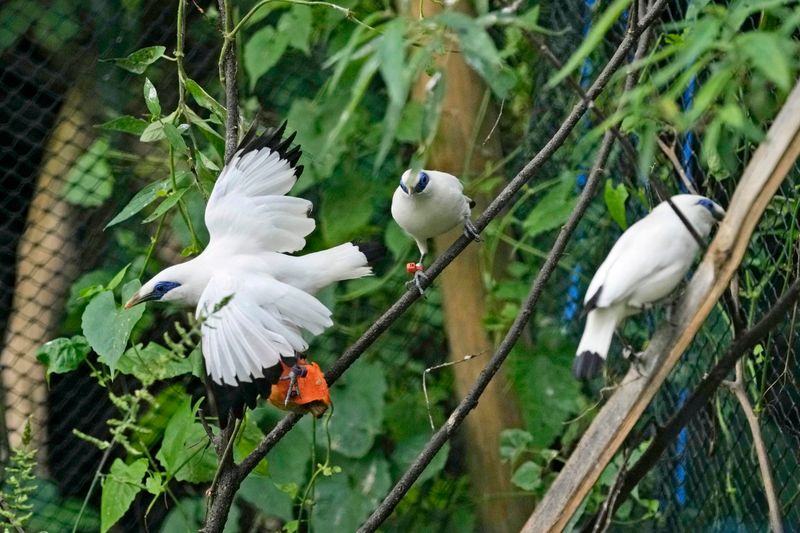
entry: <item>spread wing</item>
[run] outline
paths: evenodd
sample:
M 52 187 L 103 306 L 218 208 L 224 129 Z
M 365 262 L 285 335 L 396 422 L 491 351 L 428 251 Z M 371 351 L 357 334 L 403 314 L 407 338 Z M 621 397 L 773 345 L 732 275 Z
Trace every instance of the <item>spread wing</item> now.
M 322 303 L 306 292 L 268 277 L 240 272 L 222 272 L 214 275 L 201 295 L 196 312 L 198 318 L 205 317 L 202 327 L 202 349 L 208 373 L 216 384 L 234 386 L 253 381 L 269 374 L 265 371 L 279 364 L 281 357 L 294 357 L 295 353 L 305 351 L 309 346 L 301 335 L 302 329 L 316 335 L 332 324 L 331 313 Z
M 286 195 L 302 173 L 303 167 L 297 164 L 301 154 L 299 145 L 291 149 L 294 133 L 282 141 L 286 123 L 275 131 L 257 136 L 254 128 L 246 135 L 232 159 L 221 171 L 206 207 L 205 220 L 212 241 L 224 240 L 229 250 L 246 252 L 259 251 L 290 252 L 302 249 L 305 245 L 305 237 L 314 230 L 315 222 L 307 216 L 312 207 L 311 201 Z

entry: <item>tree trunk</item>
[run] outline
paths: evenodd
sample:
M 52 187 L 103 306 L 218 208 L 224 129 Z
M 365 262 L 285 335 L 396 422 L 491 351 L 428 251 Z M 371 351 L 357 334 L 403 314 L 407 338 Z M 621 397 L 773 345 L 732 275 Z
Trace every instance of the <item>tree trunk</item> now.
M 47 388 L 45 381 L 45 368 L 36 359 L 36 350 L 45 342 L 52 339 L 59 325 L 70 285 L 79 271 L 78 236 L 74 226 L 75 208 L 65 201 L 62 192 L 68 171 L 91 144 L 91 120 L 82 110 L 86 103 L 85 94 L 80 84 L 76 84 L 68 93 L 47 146 L 17 253 L 17 267 L 13 301 L 0 361 L 5 398 L 5 419 L 11 447 L 19 446 L 26 420 L 30 417 L 33 431 L 33 445 L 39 449 L 39 458 L 44 457 Z
M 482 532 L 516 532 L 523 525 L 533 506 L 532 500 L 509 495 L 520 492 L 510 484 L 510 468 L 502 463 L 499 454 L 499 435 L 503 429 L 521 426 L 521 416 L 508 379 L 501 370 L 482 396 L 480 404 L 466 420 L 465 450 Z M 487 89 L 485 84 L 465 63 L 460 53 L 451 51 L 438 60 L 444 72 L 445 91 L 437 136 L 430 151 L 427 168 L 448 172 L 465 179 L 464 170 L 473 176 L 481 172 L 488 160 L 499 160 L 502 156 L 500 144 L 496 134 L 483 144 L 495 121 L 496 115 L 491 105 L 479 125 L 481 104 Z M 479 259 L 480 245 L 476 244 L 468 247 L 440 276 L 440 287 L 431 290 L 442 290 L 445 324 L 452 361 L 459 361 L 467 354 L 490 354 L 495 350 L 482 323 L 487 309 Z M 483 359 L 454 366 L 456 390 L 460 398 L 467 393 L 482 369 Z M 459 227 L 435 239 L 436 248 L 442 250 L 452 243 L 464 229 Z M 413 88 L 413 98 L 424 101 L 428 75 L 423 75 Z M 424 15 L 429 16 L 440 10 L 440 5 L 428 0 L 423 0 Z M 473 213 L 479 213 L 486 205 L 486 199 L 478 196 Z M 474 142 L 475 146 L 468 169 L 464 168 L 467 153 Z

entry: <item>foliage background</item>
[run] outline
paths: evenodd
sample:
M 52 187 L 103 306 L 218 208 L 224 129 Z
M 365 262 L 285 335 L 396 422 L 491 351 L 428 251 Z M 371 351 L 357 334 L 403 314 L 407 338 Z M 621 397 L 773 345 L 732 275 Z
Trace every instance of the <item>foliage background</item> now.
M 29 530 L 106 529 L 130 530 L 195 531 L 204 512 L 202 495 L 214 472 L 214 455 L 193 412 L 203 387 L 183 310 L 152 306 L 145 314 L 120 312 L 119 305 L 145 278 L 208 241 L 202 223 L 203 200 L 221 163 L 221 93 L 217 78 L 218 14 L 213 4 L 186 5 L 185 78 L 163 54 L 174 57 L 177 6 L 145 1 L 75 3 L 12 1 L 0 8 L 2 103 L 4 181 L 1 324 L 7 332 L 3 363 L 6 420 L 16 408 L 47 423 L 34 430 L 39 466 Z M 670 162 L 656 147 L 657 134 L 674 141 L 682 169 L 708 194 L 725 204 L 746 161 L 798 74 L 796 2 L 710 2 L 671 3 L 643 69 L 644 82 L 621 101 L 621 76 L 597 105 L 607 110 L 621 109 L 605 125 L 589 118 L 487 234 L 481 247 L 485 273 L 509 257 L 507 278 L 485 278 L 493 310 L 483 319 L 494 336 L 506 331 L 555 231 L 570 212 L 604 127 L 616 122 L 637 143 L 636 161 L 615 149 L 604 194 L 594 204 L 522 342 L 508 365 L 525 424 L 504 434 L 500 453 L 519 494 L 479 494 L 468 481 L 463 457 L 470 443 L 457 439 L 428 469 L 386 526 L 386 531 L 476 530 L 475 498 L 498 497 L 537 500 L 590 420 L 600 385 L 583 388 L 568 373 L 581 325 L 578 305 L 589 276 L 621 230 L 648 210 L 655 198 L 646 181 L 660 178 L 673 192 L 681 189 Z M 624 33 L 628 2 L 474 3 L 475 19 L 452 11 L 417 22 L 399 15 L 391 3 L 342 2 L 356 20 L 331 7 L 271 2 L 242 24 L 239 36 L 241 106 L 245 115 L 275 125 L 285 117 L 303 148 L 306 171 L 293 193 L 313 200 L 318 227 L 306 249 L 311 251 L 354 239 L 381 239 L 390 249 L 375 278 L 344 283 L 319 297 L 335 311 L 336 325 L 313 342 L 310 354 L 324 369 L 404 288 L 403 264 L 416 253 L 388 215 L 389 199 L 404 168 L 428 157 L 441 111 L 435 86 L 421 105 L 408 100 L 411 83 L 423 72 L 436 73 L 432 58 L 456 44 L 488 86 L 486 99 L 503 107 L 497 127 L 505 159 L 466 180 L 470 192 L 486 191 L 507 180 L 545 143 L 577 97 L 563 84 L 550 86 L 555 72 L 530 37 L 543 38 L 564 62 L 577 50 L 568 75 L 585 84 Z M 227 530 L 276 530 L 307 513 L 304 494 L 315 471 L 312 524 L 342 532 L 355 529 L 396 480 L 431 434 L 419 381 L 425 368 L 445 361 L 441 296 L 435 288 L 368 352 L 332 391 L 336 408 L 328 426 L 305 419 L 242 486 Z M 744 422 L 731 398 L 720 393 L 713 411 L 691 426 L 617 518 L 620 530 L 643 521 L 654 527 L 760 527 L 766 513 Z M 798 440 L 796 325 L 792 321 L 753 355 L 748 367 L 767 433 L 787 519 L 797 526 Z M 766 216 L 743 271 L 742 297 L 754 322 L 798 267 L 798 181 L 796 169 Z M 19 314 L 18 245 L 24 246 L 23 230 L 43 221 L 54 216 L 61 240 L 44 243 L 43 258 L 26 274 L 38 289 L 24 298 L 53 300 L 49 315 L 32 314 L 18 336 L 59 338 L 37 352 L 48 371 L 18 366 L 28 352 L 13 353 L 14 313 Z M 720 311 L 707 325 L 651 411 L 656 421 L 672 412 L 728 339 L 727 319 Z M 456 402 L 448 369 L 429 375 L 432 417 L 440 425 Z M 235 451 L 239 458 L 283 415 L 267 405 L 252 413 Z M 653 314 L 628 325 L 625 336 L 641 346 L 659 318 Z M 605 473 L 585 510 L 597 508 L 622 459 Z M 31 408 L 13 395 L 28 379 Z M 163 46 L 121 62 L 108 61 L 151 46 Z M 495 255 L 500 241 L 510 247 L 510 256 Z M 240 18 L 255 3 L 236 3 Z M 164 343 L 164 332 L 185 346 Z M 2 438 L 14 443 L 14 426 Z

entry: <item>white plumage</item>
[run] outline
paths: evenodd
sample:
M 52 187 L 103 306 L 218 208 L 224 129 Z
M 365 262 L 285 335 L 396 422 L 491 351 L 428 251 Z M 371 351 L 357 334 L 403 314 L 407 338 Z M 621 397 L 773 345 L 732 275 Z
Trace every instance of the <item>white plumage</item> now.
M 393 196 L 391 208 L 392 216 L 399 226 L 415 240 L 420 252 L 416 277 L 420 276 L 422 263 L 428 249 L 428 240 L 441 234 L 463 223 L 467 235 L 478 240 L 478 233 L 470 219 L 470 210 L 475 203 L 463 193 L 463 186 L 459 179 L 448 173 L 431 170 L 422 170 L 416 173 L 409 169 L 402 175 L 400 183 Z M 417 279 L 417 286 L 422 290 Z
M 245 402 L 252 407 L 255 403 L 254 393 L 268 395 L 270 386 L 280 374 L 280 361 L 309 348 L 302 331 L 316 335 L 332 324 L 331 312 L 311 294 L 334 282 L 370 275 L 368 252 L 351 243 L 303 256 L 285 255 L 305 247 L 305 238 L 316 226 L 309 216 L 312 205 L 308 200 L 285 196 L 301 174 L 303 167 L 296 164 L 301 154 L 299 147 L 290 149 L 294 135 L 282 141 L 285 125 L 273 133 L 257 137 L 252 129 L 230 162 L 223 168 L 207 204 L 205 218 L 211 241 L 202 253 L 190 261 L 167 268 L 143 285 L 126 306 L 150 300 L 168 301 L 195 306 L 197 317 L 207 317 L 202 327 L 202 349 L 207 371 L 213 382 L 238 396 L 233 401 L 223 400 L 240 417 Z M 245 394 L 237 388 L 243 384 L 248 384 Z
M 585 328 L 577 350 L 573 371 L 577 378 L 586 379 L 596 376 L 606 358 L 615 329 L 625 318 L 639 312 L 648 305 L 666 297 L 679 285 L 689 269 L 699 249 L 698 244 L 668 202 L 662 202 L 649 214 L 626 230 L 615 244 L 591 281 L 584 300 L 585 309 L 588 313 Z M 714 221 L 722 218 L 725 210 L 706 197 L 685 194 L 673 196 L 671 200 L 701 237 L 705 238 L 710 234 Z

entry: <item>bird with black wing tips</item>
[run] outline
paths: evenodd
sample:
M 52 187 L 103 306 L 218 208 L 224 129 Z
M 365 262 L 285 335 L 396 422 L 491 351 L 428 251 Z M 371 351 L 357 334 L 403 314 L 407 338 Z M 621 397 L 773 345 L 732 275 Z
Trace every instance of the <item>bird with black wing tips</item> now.
M 699 250 L 699 245 L 674 209 L 678 209 L 700 237 L 705 238 L 709 235 L 715 222 L 723 218 L 725 211 L 712 200 L 698 195 L 682 194 L 671 197 L 672 206 L 668 201 L 660 203 L 651 213 L 628 228 L 617 241 L 595 274 L 587 290 L 584 302 L 587 317 L 584 331 L 578 347 L 572 373 L 579 379 L 591 379 L 598 374 L 606 358 L 615 330 L 626 317 L 638 313 L 651 304 L 666 297 L 676 289 L 685 276 Z
M 415 240 L 421 255 L 417 263 L 408 263 L 409 271 L 414 273 L 414 284 L 422 295 L 421 278 L 425 277 L 423 273 L 423 260 L 428 251 L 428 240 L 462 224 L 466 235 L 479 242 L 479 232 L 470 219 L 470 210 L 476 203 L 463 193 L 463 186 L 459 179 L 448 173 L 432 170 L 421 170 L 417 172 L 410 169 L 403 173 L 398 187 L 394 192 L 391 208 L 392 216 L 399 226 Z
M 309 216 L 312 206 L 311 201 L 286 195 L 303 172 L 303 166 L 297 164 L 302 153 L 299 146 L 291 147 L 295 134 L 283 139 L 286 123 L 274 131 L 257 136 L 255 126 L 250 130 L 229 162 L 221 171 L 206 206 L 205 219 L 211 241 L 202 253 L 189 261 L 167 268 L 152 278 L 127 302 L 126 307 L 149 301 L 165 301 L 196 307 L 196 316 L 205 318 L 201 326 L 202 352 L 217 402 L 221 425 L 225 426 L 230 415 L 241 418 L 245 406 L 255 407 L 258 396 L 269 397 L 271 386 L 281 378 L 281 361 L 293 368 L 295 377 L 304 375 L 304 367 L 296 363 L 295 355 L 309 348 L 302 331 L 317 335 L 332 324 L 331 311 L 312 295 L 331 283 L 371 275 L 370 263 L 376 250 L 372 247 L 347 243 L 326 250 L 299 256 L 287 254 L 303 249 L 316 223 Z

